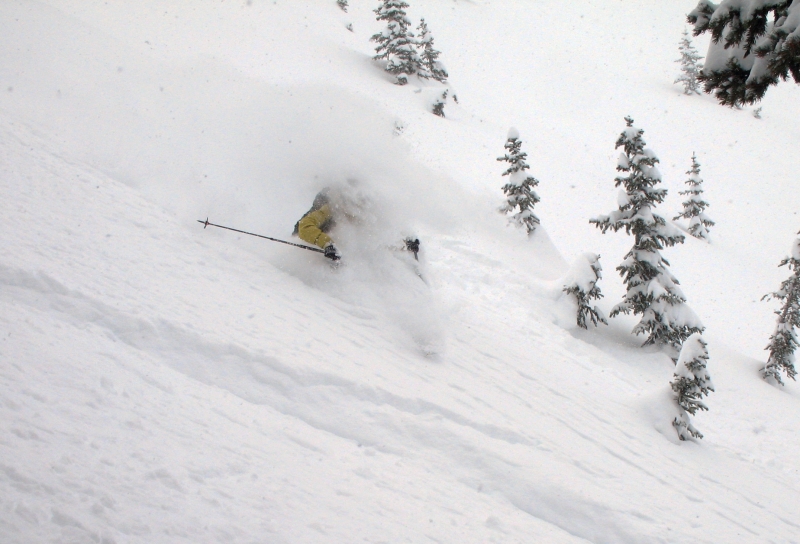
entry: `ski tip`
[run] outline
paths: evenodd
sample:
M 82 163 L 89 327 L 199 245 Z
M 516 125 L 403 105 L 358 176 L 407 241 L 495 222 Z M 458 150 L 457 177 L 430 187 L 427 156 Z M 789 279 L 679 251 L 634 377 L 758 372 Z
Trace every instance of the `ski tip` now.
M 204 230 L 209 224 L 209 222 L 208 217 L 205 221 L 203 220 L 196 220 L 199 222 L 204 225 Z

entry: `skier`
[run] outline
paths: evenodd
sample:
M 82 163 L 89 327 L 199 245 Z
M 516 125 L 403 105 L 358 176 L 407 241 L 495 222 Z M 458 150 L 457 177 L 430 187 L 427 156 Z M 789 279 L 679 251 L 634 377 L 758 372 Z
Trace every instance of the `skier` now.
M 316 196 L 311 207 L 295 225 L 293 234 L 310 244 L 316 245 L 324 250 L 324 256 L 334 261 L 340 260 L 341 256 L 334 244 L 330 233 L 336 225 L 336 221 L 343 217 L 349 221 L 357 223 L 359 216 L 358 212 L 364 205 L 363 199 L 354 194 L 345 187 L 334 186 L 322 189 Z M 413 252 L 415 259 L 417 259 L 420 244 L 419 239 L 410 237 L 404 240 L 406 246 L 401 249 Z
M 331 202 L 331 188 L 325 188 L 317 194 L 310 209 L 295 225 L 293 235 L 299 236 L 303 240 L 324 249 L 324 256 L 334 261 L 338 261 L 341 257 L 328 233 L 335 225 L 334 212 L 334 207 Z

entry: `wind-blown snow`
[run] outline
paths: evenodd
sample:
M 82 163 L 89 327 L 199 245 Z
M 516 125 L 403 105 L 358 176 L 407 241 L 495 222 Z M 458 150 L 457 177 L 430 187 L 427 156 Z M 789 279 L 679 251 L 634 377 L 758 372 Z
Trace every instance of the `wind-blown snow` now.
M 442 120 L 426 108 L 441 86 L 422 81 L 399 87 L 371 61 L 374 5 L 288 2 L 107 2 L 13 0 L 0 5 L 0 296 L 0 542 L 796 542 L 800 492 L 797 383 L 778 389 L 758 378 L 775 315 L 759 297 L 777 288 L 786 271 L 777 267 L 797 233 L 796 154 L 799 89 L 787 84 L 768 91 L 761 120 L 717 105 L 713 97 L 685 97 L 668 74 L 689 5 L 587 3 L 577 16 L 555 1 L 505 6 L 473 2 L 414 1 L 408 17 L 429 21 L 459 97 Z M 659 170 L 670 195 L 656 213 L 671 218 L 680 205 L 686 157 L 696 150 L 704 159 L 704 193 L 716 213 L 713 244 L 692 240 L 664 252 L 697 319 L 704 323 L 716 391 L 694 420 L 705 439 L 680 443 L 671 424 L 675 409 L 668 383 L 676 369 L 668 357 L 629 334 L 636 318 L 624 316 L 597 330 L 576 330 L 574 313 L 560 297 L 568 262 L 587 251 L 603 255 L 602 309 L 618 304 L 624 287 L 614 271 L 631 245 L 626 235 L 601 235 L 587 221 L 614 200 L 615 142 L 626 114 L 634 116 L 662 161 Z M 333 183 L 350 185 L 363 199 L 359 222 L 343 222 L 334 234 L 345 259 L 337 270 L 315 253 L 201 225 L 198 218 L 286 240 L 318 190 Z M 503 180 L 497 160 L 511 124 L 526 135 L 525 150 L 537 173 L 541 226 L 530 239 L 498 215 Z M 398 248 L 407 235 L 423 241 L 419 262 Z

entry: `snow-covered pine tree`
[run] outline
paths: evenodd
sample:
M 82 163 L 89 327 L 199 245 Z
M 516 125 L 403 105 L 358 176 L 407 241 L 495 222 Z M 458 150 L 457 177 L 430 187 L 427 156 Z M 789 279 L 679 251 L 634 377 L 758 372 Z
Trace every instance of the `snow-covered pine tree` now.
M 374 10 L 378 21 L 386 21 L 387 25 L 383 31 L 372 36 L 370 40 L 377 43 L 374 60 L 387 60 L 385 70 L 396 76 L 396 84 L 405 85 L 408 81 L 408 76 L 412 75 L 417 72 L 420 65 L 420 60 L 413 39 L 413 35 L 408 29 L 411 23 L 404 10 L 410 5 L 401 0 L 383 0 L 383 4 Z
M 563 286 L 563 291 L 574 296 L 577 303 L 577 325 L 582 328 L 587 329 L 587 316 L 596 327 L 600 323 L 608 324 L 601 310 L 596 306 L 591 306 L 591 301 L 603 297 L 597 282 L 601 279 L 602 268 L 599 262 L 600 255 L 592 253 L 585 253 L 577 258 L 570 271 L 567 278 L 567 285 Z
M 707 396 L 710 391 L 714 391 L 713 383 L 706 368 L 706 364 L 709 358 L 707 348 L 707 344 L 699 333 L 693 333 L 684 343 L 677 362 L 671 386 L 674 393 L 679 412 L 672 423 L 678 434 L 680 440 L 686 440 L 689 436 L 702 439 L 703 435 L 692 425 L 689 414 L 694 415 L 698 409 L 707 411 L 708 407 L 701 400 L 703 396 Z
M 680 62 L 682 74 L 673 83 L 683 83 L 684 87 L 684 94 L 689 95 L 695 93 L 700 95 L 698 76 L 703 67 L 698 61 L 702 58 L 693 46 L 688 31 L 684 28 L 683 37 L 679 46 L 681 57 L 674 62 Z
M 633 330 L 634 334 L 649 334 L 643 345 L 661 345 L 666 347 L 674 361 L 684 340 L 692 334 L 704 330 L 701 322 L 689 307 L 676 279 L 668 270 L 669 263 L 661 256 L 660 249 L 684 242 L 685 237 L 662 217 L 653 212 L 653 208 L 664 200 L 667 190 L 655 187 L 661 182 L 661 175 L 656 166 L 659 160 L 642 139 L 644 131 L 633 126 L 633 118 L 625 117 L 627 126 L 617 141 L 616 148 L 622 147 L 624 152 L 619 156 L 617 170 L 629 175 L 615 177 L 615 186 L 622 186 L 618 199 L 619 208 L 606 216 L 599 216 L 590 220 L 604 233 L 610 229 L 616 232 L 621 229 L 634 236 L 634 245 L 617 268 L 627 288 L 623 301 L 612 309 L 610 316 L 632 313 L 643 317 Z
M 702 180 L 699 175 L 700 171 L 700 165 L 697 161 L 696 154 L 693 153 L 692 160 L 692 166 L 690 170 L 686 172 L 689 177 L 685 183 L 690 186 L 687 190 L 679 192 L 680 195 L 688 195 L 688 200 L 683 203 L 683 211 L 677 216 L 672 219 L 675 220 L 684 218 L 689 220 L 689 233 L 694 237 L 700 239 L 707 240 L 708 234 L 707 228 L 716 224 L 706 216 L 705 209 L 709 204 L 702 199 Z
M 509 177 L 502 189 L 507 197 L 506 204 L 500 208 L 501 213 L 509 214 L 516 211 L 512 217 L 512 221 L 518 225 L 525 227 L 530 236 L 541 222 L 533 212 L 533 206 L 541 200 L 534 189 L 538 185 L 539 181 L 524 172 L 530 168 L 525 161 L 527 153 L 521 151 L 521 141 L 517 130 L 511 127 L 507 137 L 507 141 L 504 146 L 507 151 L 506 155 L 497 158 L 498 161 L 504 161 L 510 163 L 509 168 L 501 175 Z
M 436 115 L 441 117 L 445 117 L 444 110 L 446 103 L 448 94 L 448 90 L 446 88 L 442 94 L 437 96 L 432 108 L 432 113 Z
M 729 106 L 740 106 L 761 100 L 769 87 L 792 76 L 795 82 L 800 84 L 800 0 L 723 0 L 719 5 L 707 0 L 700 0 L 696 7 L 687 17 L 688 22 L 694 25 L 694 36 L 710 31 L 712 39 L 706 57 L 705 67 L 698 77 L 707 93 L 713 92 L 720 103 Z
M 418 48 L 420 49 L 419 56 L 421 60 L 421 66 L 418 72 L 419 77 L 425 79 L 432 79 L 446 84 L 448 74 L 444 67 L 438 60 L 441 53 L 433 48 L 433 37 L 428 28 L 424 18 L 422 18 L 417 29 L 417 38 L 416 43 Z
M 773 380 L 782 385 L 781 372 L 785 372 L 788 378 L 796 380 L 797 372 L 794 365 L 795 360 L 794 353 L 799 344 L 795 330 L 800 324 L 800 237 L 794 241 L 791 256 L 782 260 L 779 266 L 787 265 L 792 272 L 791 277 L 784 281 L 778 291 L 764 297 L 777 299 L 783 302 L 782 308 L 775 312 L 778 316 L 775 330 L 766 349 L 769 350 L 769 359 L 761 371 L 762 377 L 766 380 Z
M 343 10 L 341 11 L 347 12 L 348 4 L 348 0 L 337 0 L 337 5 Z

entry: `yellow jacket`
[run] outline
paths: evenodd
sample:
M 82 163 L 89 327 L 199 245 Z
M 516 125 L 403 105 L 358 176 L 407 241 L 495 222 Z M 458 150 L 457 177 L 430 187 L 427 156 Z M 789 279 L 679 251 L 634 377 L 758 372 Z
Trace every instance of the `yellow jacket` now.
M 324 231 L 328 229 L 332 222 L 332 213 L 329 205 L 326 204 L 321 207 L 306 214 L 298 223 L 298 236 L 303 240 L 324 249 L 332 240 Z

